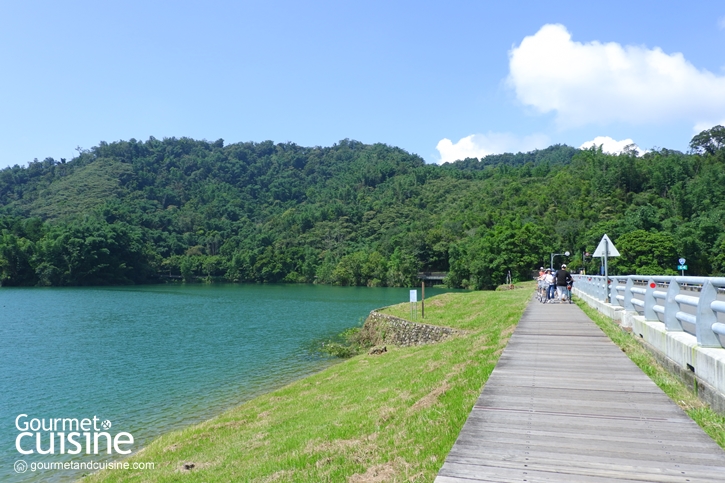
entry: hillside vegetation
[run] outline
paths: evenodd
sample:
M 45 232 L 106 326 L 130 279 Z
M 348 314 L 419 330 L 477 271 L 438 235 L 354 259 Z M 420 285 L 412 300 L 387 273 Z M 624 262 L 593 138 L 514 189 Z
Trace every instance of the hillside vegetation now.
M 531 270 L 548 263 L 550 253 L 573 252 L 567 262 L 574 269 L 598 270 L 598 259 L 582 259 L 583 252 L 592 252 L 605 232 L 610 236 L 623 256 L 612 261 L 613 273 L 674 273 L 679 256 L 687 258 L 690 275 L 725 274 L 725 128 L 717 126 L 694 137 L 688 154 L 661 148 L 638 157 L 633 151 L 611 156 L 597 149 L 579 150 L 561 144 L 538 151 L 465 160 L 441 166 L 425 164 L 420 157 L 383 144 L 367 145 L 346 139 L 330 147 L 302 147 L 294 144 L 209 142 L 186 139 L 104 142 L 69 161 L 49 158 L 0 171 L 0 279 L 2 285 L 88 285 L 156 282 L 166 277 L 251 282 L 292 282 L 402 286 L 413 285 L 418 271 L 447 271 L 451 287 L 492 288 L 504 281 L 509 270 L 515 280 L 529 279 Z

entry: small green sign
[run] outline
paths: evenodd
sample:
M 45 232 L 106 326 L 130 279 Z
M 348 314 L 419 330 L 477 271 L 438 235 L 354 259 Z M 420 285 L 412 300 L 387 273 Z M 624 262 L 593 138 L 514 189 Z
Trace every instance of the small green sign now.
M 688 266 L 686 265 L 678 265 L 677 268 L 679 270 L 687 270 L 688 268 Z

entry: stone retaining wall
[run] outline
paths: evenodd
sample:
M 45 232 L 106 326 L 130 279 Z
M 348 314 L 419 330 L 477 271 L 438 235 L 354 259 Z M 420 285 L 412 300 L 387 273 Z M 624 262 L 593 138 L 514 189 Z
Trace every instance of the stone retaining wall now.
M 414 346 L 439 342 L 455 335 L 465 333 L 465 331 L 444 327 L 412 322 L 401 318 L 381 313 L 373 310 L 365 321 L 362 331 L 370 336 L 372 343 L 376 345 L 383 344 L 391 344 L 399 346 Z

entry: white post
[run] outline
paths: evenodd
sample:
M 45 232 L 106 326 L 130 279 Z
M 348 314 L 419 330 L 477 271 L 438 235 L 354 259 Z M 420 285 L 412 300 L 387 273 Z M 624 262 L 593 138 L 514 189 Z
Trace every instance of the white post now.
M 696 336 L 699 347 L 722 347 L 717 336 L 712 330 L 712 325 L 717 322 L 717 316 L 711 307 L 712 302 L 716 301 L 717 297 L 717 290 L 710 281 L 706 281 L 701 290 L 698 303 L 696 317 Z

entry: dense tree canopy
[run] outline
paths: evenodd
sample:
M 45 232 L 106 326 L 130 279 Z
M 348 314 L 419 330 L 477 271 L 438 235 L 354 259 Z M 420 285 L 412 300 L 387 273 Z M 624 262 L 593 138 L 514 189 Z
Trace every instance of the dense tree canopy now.
M 143 283 L 168 279 L 216 279 L 244 282 L 291 282 L 407 286 L 415 284 L 418 271 L 447 271 L 450 286 L 489 289 L 503 282 L 509 272 L 517 280 L 528 279 L 533 268 L 548 264 L 549 253 L 570 250 L 569 267 L 597 271 L 599 260 L 583 259 L 582 252 L 591 252 L 606 232 L 624 255 L 611 266 L 620 273 L 672 273 L 679 255 L 687 257 L 691 275 L 725 274 L 725 149 L 719 125 L 694 137 L 689 154 L 663 149 L 638 156 L 632 152 L 612 156 L 595 148 L 581 150 L 559 145 L 535 152 L 491 156 L 437 166 L 425 164 L 421 158 L 394 147 L 344 140 L 331 147 L 302 147 L 294 144 L 206 142 L 186 138 L 102 143 L 69 161 L 49 158 L 0 171 L 0 285 L 81 285 Z

